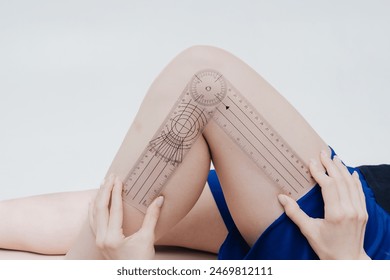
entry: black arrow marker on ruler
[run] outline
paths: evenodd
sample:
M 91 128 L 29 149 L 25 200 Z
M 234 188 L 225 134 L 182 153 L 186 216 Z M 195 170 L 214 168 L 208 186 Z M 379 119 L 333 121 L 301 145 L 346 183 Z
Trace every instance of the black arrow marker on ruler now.
M 231 107 L 227 105 L 216 95 L 214 96 L 225 106 L 226 110 L 227 110 Z

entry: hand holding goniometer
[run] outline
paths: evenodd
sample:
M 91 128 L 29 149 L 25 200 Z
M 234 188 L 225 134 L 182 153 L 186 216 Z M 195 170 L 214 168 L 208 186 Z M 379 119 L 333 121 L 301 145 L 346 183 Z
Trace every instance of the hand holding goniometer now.
M 287 214 L 299 227 L 320 259 L 369 259 L 363 248 L 365 229 L 368 217 L 364 195 L 359 177 L 356 171 L 351 175 L 337 156 L 332 160 L 327 156 L 325 152 L 321 152 L 321 158 L 322 164 L 327 169 L 327 175 L 315 160 L 310 163 L 310 170 L 313 176 L 321 187 L 325 206 L 325 215 L 324 219 L 313 219 L 300 209 L 297 203 L 292 199 L 285 195 L 279 195 L 279 199 Z

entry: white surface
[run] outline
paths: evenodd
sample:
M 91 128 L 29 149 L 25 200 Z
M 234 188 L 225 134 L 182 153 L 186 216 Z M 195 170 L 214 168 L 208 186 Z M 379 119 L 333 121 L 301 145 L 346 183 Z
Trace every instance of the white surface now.
M 390 156 L 390 114 L 388 109 L 390 102 L 390 2 L 385 0 L 360 1 L 352 0 L 310 1 L 250 1 L 246 0 L 148 1 L 97 1 L 75 0 L 69 1 L 0 1 L 0 200 L 10 198 L 42 193 L 85 189 L 98 186 L 123 138 L 149 85 L 165 65 L 178 53 L 191 45 L 206 44 L 221 47 L 240 57 L 262 75 L 290 101 L 349 165 L 389 162 Z

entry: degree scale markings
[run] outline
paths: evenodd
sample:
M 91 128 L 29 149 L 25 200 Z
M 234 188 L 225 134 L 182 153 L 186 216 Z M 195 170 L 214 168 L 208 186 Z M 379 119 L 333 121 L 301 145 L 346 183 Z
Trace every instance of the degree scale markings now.
M 169 179 L 171 175 L 181 163 L 190 148 L 202 133 L 204 128 L 215 112 L 216 108 L 226 96 L 226 89 L 225 80 L 221 74 L 213 70 L 204 70 L 195 74 L 183 91 L 178 101 L 176 102 L 168 116 L 150 142 L 148 146 L 142 154 L 131 171 L 126 176 L 123 193 L 123 201 L 133 206 L 145 214 L 148 205 L 157 197 Z
M 213 119 L 230 137 L 256 164 L 261 169 L 281 188 L 283 192 L 297 199 L 308 189 L 315 185 L 315 181 L 311 176 L 308 168 L 299 157 L 286 142 L 265 119 L 261 114 L 257 112 L 238 90 L 236 90 L 227 80 L 228 91 L 227 100 L 224 101 L 227 110 L 217 107 L 217 112 L 213 115 Z
M 308 168 L 282 138 L 269 124 L 262 115 L 255 110 L 239 91 L 234 88 L 221 74 L 213 70 L 204 70 L 195 74 L 187 86 L 162 125 L 125 179 L 123 200 L 141 211 L 145 213 L 148 205 L 158 196 L 173 172 L 183 160 L 188 151 L 201 134 L 210 119 L 214 120 L 230 137 L 255 163 L 261 169 L 280 187 L 282 191 L 296 199 L 300 197 L 304 191 L 313 186 L 316 182 L 311 178 Z

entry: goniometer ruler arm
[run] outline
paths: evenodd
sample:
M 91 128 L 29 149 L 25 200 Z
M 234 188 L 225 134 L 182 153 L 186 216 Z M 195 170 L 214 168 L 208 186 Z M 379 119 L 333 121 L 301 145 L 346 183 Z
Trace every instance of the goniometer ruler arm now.
M 183 161 L 187 153 L 194 143 L 202 133 L 203 130 L 215 112 L 216 108 L 226 96 L 226 87 L 225 80 L 221 74 L 213 70 L 204 70 L 195 74 L 189 82 L 166 118 L 138 160 L 133 168 L 126 177 L 124 186 L 123 197 L 124 201 L 145 213 L 146 210 L 155 197 L 159 195 L 173 173 Z
M 213 118 L 216 122 L 230 137 L 254 162 L 263 171 L 281 188 L 281 191 L 297 199 L 316 183 L 311 176 L 308 167 L 298 155 L 282 137 L 265 117 L 255 109 L 255 107 L 228 81 L 226 81 L 227 89 L 227 96 L 223 102 L 225 104 L 219 106 Z
M 129 204 L 144 212 L 155 197 L 159 195 L 171 176 L 184 159 L 189 150 L 200 135 L 211 118 L 223 129 L 244 153 L 248 155 L 258 167 L 270 177 L 283 192 L 297 199 L 315 184 L 307 166 L 298 155 L 282 137 L 271 124 L 223 75 L 213 70 L 204 70 L 195 74 L 184 89 L 178 100 L 161 126 L 126 178 L 124 190 L 124 201 Z

